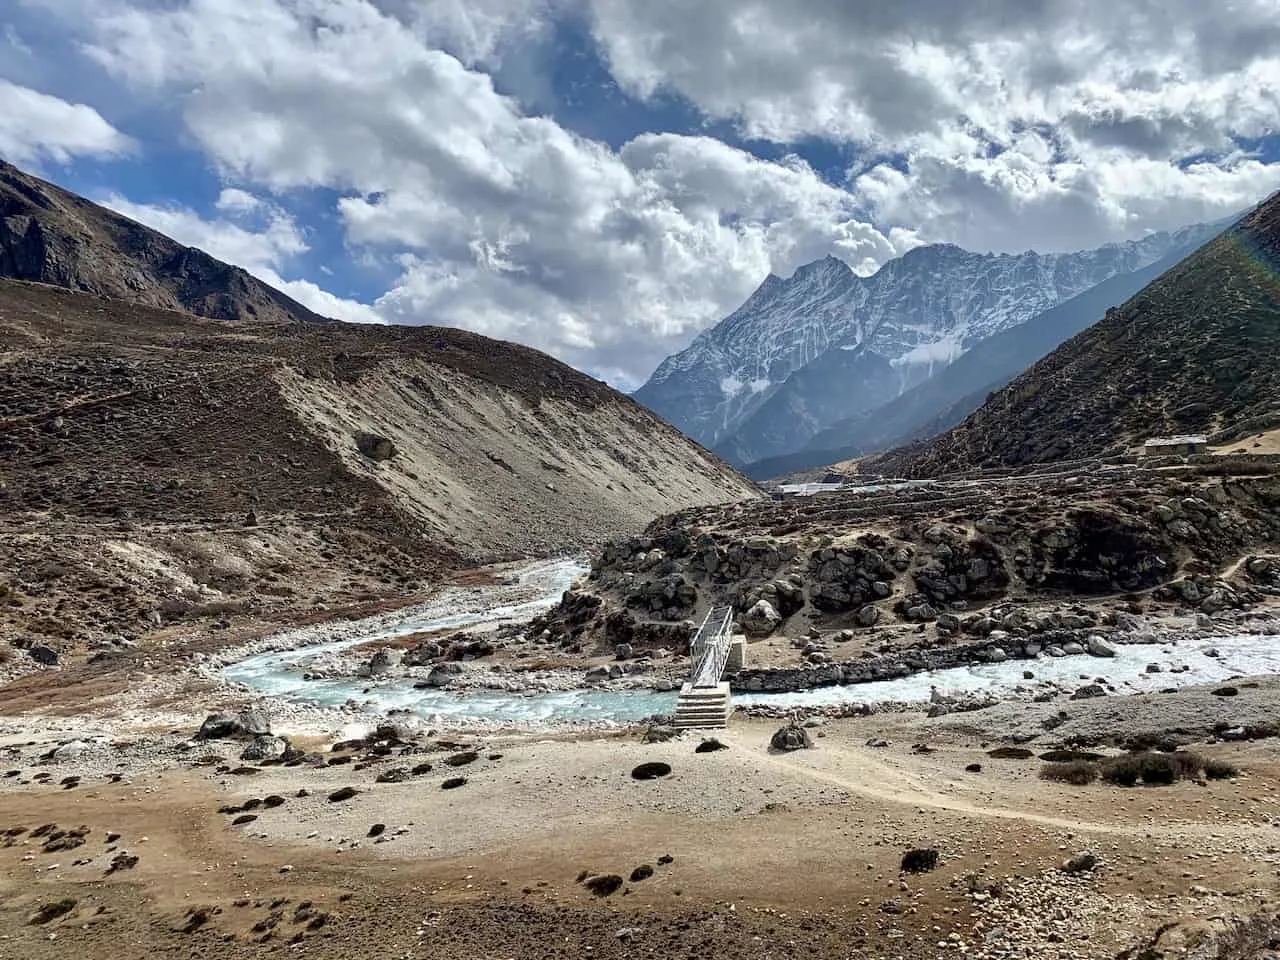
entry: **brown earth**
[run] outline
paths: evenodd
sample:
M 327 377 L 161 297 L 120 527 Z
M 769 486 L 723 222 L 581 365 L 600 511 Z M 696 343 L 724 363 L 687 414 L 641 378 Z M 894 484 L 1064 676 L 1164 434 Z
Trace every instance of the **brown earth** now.
M 448 571 L 487 561 L 581 550 L 632 530 L 679 505 L 752 496 L 755 487 L 718 460 L 612 389 L 534 351 L 449 329 L 297 324 L 231 325 L 33 284 L 0 280 L 0 640 L 78 647 L 121 636 L 134 640 L 178 624 L 224 625 L 239 618 L 323 612 L 325 608 L 394 599 L 406 604 L 440 582 Z
M 646 745 L 628 737 L 488 741 L 503 754 L 464 767 L 469 782 L 456 791 L 438 789 L 451 770 L 426 746 L 438 770 L 405 784 L 374 784 L 374 774 L 385 767 L 263 768 L 253 777 L 231 776 L 191 762 L 205 755 L 234 755 L 235 745 L 212 743 L 181 760 L 143 761 L 155 736 L 115 747 L 115 764 L 33 763 L 42 746 L 11 752 L 7 765 L 21 772 L 0 784 L 0 832 L 26 827 L 0 846 L 0 943 L 17 957 L 246 957 L 296 948 L 318 958 L 638 956 L 931 957 L 962 942 L 976 956 L 1110 957 L 1172 923 L 1259 913 L 1275 898 L 1277 755 L 1267 743 L 1197 748 L 1245 768 L 1241 779 L 1157 788 L 1074 787 L 1037 780 L 1038 761 L 992 760 L 977 737 L 941 733 L 917 716 L 887 715 L 822 727 L 816 749 L 783 755 L 766 750 L 770 726 L 735 720 L 722 753 L 693 755 L 696 738 Z M 238 827 L 219 807 L 275 794 L 284 802 Z M 84 845 L 48 852 L 32 832 L 43 823 L 84 833 Z M 899 873 L 905 849 L 937 848 L 939 869 L 918 876 Z M 619 873 L 624 889 L 597 899 L 577 880 L 584 873 Z M 637 784 L 626 773 L 640 759 L 671 762 L 672 777 Z M 1069 877 L 1058 865 L 1086 847 L 1102 858 L 1098 870 Z M 345 803 L 326 802 L 327 793 L 349 783 L 360 791 Z M 62 903 L 70 910 L 53 920 L 32 922 L 40 909 Z M 372 823 L 385 823 L 389 844 L 364 838 Z M 135 866 L 106 871 L 120 852 L 139 858 Z M 881 734 L 894 738 L 887 749 L 861 745 Z M 625 880 L 642 863 L 654 868 L 648 879 Z M 906 747 L 923 738 L 934 746 L 930 754 Z M 58 783 L 74 773 L 83 779 L 69 790 Z M 39 770 L 50 774 L 47 786 L 30 780 Z

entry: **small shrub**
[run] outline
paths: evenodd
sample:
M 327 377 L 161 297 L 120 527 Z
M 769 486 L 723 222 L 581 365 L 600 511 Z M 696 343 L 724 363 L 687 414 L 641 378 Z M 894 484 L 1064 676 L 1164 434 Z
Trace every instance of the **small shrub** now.
M 906 873 L 917 874 L 931 871 L 936 868 L 940 853 L 935 849 L 912 849 L 904 853 L 901 862 L 901 872 Z
M 1135 753 L 1153 750 L 1170 754 L 1186 743 L 1174 739 L 1164 734 L 1146 733 L 1132 736 L 1119 743 L 1122 749 Z
M 1025 748 L 1015 747 L 999 747 L 988 751 L 988 756 L 997 759 L 1031 759 L 1034 755 L 1034 751 Z
M 1194 779 L 1205 766 L 1204 760 L 1197 754 L 1181 751 L 1177 751 L 1166 755 L 1176 770 L 1176 779 Z
M 1149 785 L 1171 785 L 1180 778 L 1182 766 L 1172 759 L 1173 754 L 1146 754 L 1140 762 L 1140 772 L 1143 783 Z
M 1100 769 L 1100 775 L 1104 781 L 1120 786 L 1130 787 L 1135 785 L 1142 774 L 1133 754 L 1112 759 L 1103 764 Z
M 1044 780 L 1068 783 L 1073 785 L 1084 786 L 1095 782 L 1099 775 L 1099 767 L 1097 763 L 1083 760 L 1046 763 L 1041 769 L 1039 775 L 1040 779 Z
M 1097 753 L 1075 749 L 1061 749 L 1050 751 L 1040 754 L 1039 758 L 1044 761 L 1054 763 L 1067 763 L 1079 761 L 1096 762 L 1103 759 L 1103 755 Z
M 1182 779 L 1195 778 L 1207 765 L 1197 754 L 1181 751 L 1162 753 L 1140 751 L 1111 759 L 1103 763 L 1100 771 L 1102 778 L 1108 782 L 1122 786 L 1133 786 L 1139 781 L 1150 786 L 1170 785 Z
M 1231 764 L 1224 761 L 1214 760 L 1209 760 L 1204 763 L 1203 769 L 1205 777 L 1212 780 L 1217 780 L 1234 778 L 1239 774 L 1239 770 Z

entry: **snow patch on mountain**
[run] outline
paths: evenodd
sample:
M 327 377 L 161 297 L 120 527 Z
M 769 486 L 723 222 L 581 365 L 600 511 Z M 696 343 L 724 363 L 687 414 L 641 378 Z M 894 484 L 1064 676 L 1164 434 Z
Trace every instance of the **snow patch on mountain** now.
M 697 337 L 688 348 L 666 359 L 634 397 L 706 446 L 716 446 L 740 429 L 750 429 L 749 420 L 787 383 L 830 351 L 866 351 L 888 360 L 900 373 L 898 390 L 908 390 L 985 339 L 1020 324 L 1111 277 L 1152 264 L 1206 227 L 1199 226 L 1071 254 L 978 254 L 947 244 L 915 248 L 868 277 L 858 276 L 847 264 L 831 256 L 799 267 L 788 279 L 771 274 L 739 309 Z M 794 439 L 798 448 L 811 433 L 826 426 L 825 414 L 799 418 Z M 812 396 L 813 389 L 857 391 L 857 382 L 828 386 L 829 370 L 820 388 L 789 389 L 788 395 Z M 840 404 L 823 402 L 823 411 L 837 411 Z

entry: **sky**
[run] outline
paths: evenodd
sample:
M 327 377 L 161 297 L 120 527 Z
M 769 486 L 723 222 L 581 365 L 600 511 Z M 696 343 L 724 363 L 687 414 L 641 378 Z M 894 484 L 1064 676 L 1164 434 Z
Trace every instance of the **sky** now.
M 1232 214 L 1280 188 L 1280 0 L 461 0 L 0 0 L 0 157 L 246 269 L 321 313 L 349 321 L 455 325 L 542 349 L 624 390 L 638 387 L 661 360 L 739 306 L 770 272 L 787 277 L 798 265 L 833 254 L 864 275 L 919 243 L 952 242 L 976 251 L 1073 251 Z

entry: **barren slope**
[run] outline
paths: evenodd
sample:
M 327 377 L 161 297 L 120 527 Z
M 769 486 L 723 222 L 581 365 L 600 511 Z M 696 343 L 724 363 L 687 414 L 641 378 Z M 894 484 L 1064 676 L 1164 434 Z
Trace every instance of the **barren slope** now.
M 88 639 L 104 630 L 130 632 L 191 616 L 251 612 L 281 605 L 411 594 L 446 569 L 484 560 L 576 550 L 629 531 L 674 508 L 753 496 L 753 485 L 616 391 L 534 351 L 455 330 L 296 324 L 227 325 L 32 284 L 0 281 L 0 556 L 0 632 L 61 640 Z
M 1132 451 L 1148 436 L 1204 432 L 1220 443 L 1271 427 L 1280 415 L 1280 197 L 1278 193 L 1206 246 L 1015 379 L 960 425 L 926 444 L 889 453 L 867 465 L 874 471 L 924 478 L 977 467 L 1015 466 Z
M 217 320 L 330 322 L 239 268 L 217 260 L 203 251 L 183 245 L 147 227 L 0 161 L 0 277 L 52 284 L 152 306 L 180 310 Z

